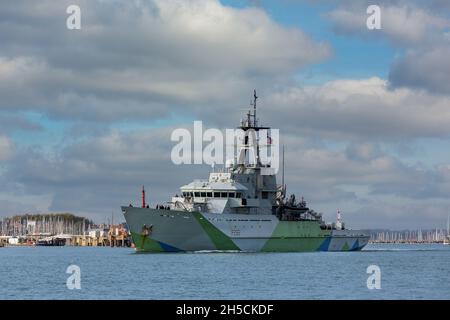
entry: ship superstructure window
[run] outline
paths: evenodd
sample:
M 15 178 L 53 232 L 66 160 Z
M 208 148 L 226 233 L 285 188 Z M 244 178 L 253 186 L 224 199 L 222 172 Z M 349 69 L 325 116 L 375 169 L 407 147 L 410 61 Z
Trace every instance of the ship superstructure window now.
M 269 193 L 265 191 L 263 191 L 262 194 L 262 199 L 268 199 L 268 197 Z
M 209 192 L 182 192 L 183 196 L 188 197 L 192 197 L 213 198 L 241 198 L 243 193 L 239 192 L 233 192 L 217 191 L 211 192 L 213 191 Z

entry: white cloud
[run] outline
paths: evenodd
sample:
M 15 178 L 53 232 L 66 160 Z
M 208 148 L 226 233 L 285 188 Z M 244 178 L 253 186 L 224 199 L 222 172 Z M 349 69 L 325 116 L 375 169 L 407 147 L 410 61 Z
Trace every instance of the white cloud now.
M 403 57 L 394 62 L 389 75 L 389 80 L 394 87 L 409 87 L 415 89 L 425 89 L 430 92 L 441 94 L 450 94 L 450 40 L 448 39 L 446 43 L 429 48 L 410 51 Z
M 434 95 L 429 93 L 406 88 L 400 89 L 390 89 L 387 81 L 376 77 L 367 79 L 355 80 L 335 80 L 319 86 L 292 87 L 272 94 L 264 105 L 271 106 L 277 106 L 276 110 L 268 111 L 263 107 L 266 116 L 278 127 L 312 136 L 326 137 L 334 139 L 363 139 L 390 142 L 403 138 L 413 139 L 421 137 L 433 137 L 444 138 L 450 136 L 450 108 L 450 97 Z
M 0 216 L 10 216 L 18 214 L 35 213 L 45 213 L 50 212 L 49 209 L 52 203 L 53 199 L 52 194 L 32 195 L 27 194 L 20 191 L 14 192 L 0 192 L 0 201 L 1 205 Z
M 12 142 L 8 137 L 0 135 L 0 161 L 6 161 L 10 159 L 13 156 L 14 152 L 14 147 Z
M 166 108 L 171 107 L 173 112 L 181 112 L 218 104 L 222 107 L 235 101 L 232 97 L 249 92 L 255 85 L 260 88 L 272 86 L 274 78 L 284 82 L 291 75 L 306 65 L 322 61 L 332 54 L 328 44 L 314 41 L 298 28 L 287 28 L 276 23 L 262 9 L 226 7 L 216 0 L 156 1 L 146 2 L 124 2 L 120 4 L 97 1 L 81 1 L 82 17 L 82 30 L 68 31 L 62 23 L 65 12 L 65 2 L 46 1 L 13 7 L 7 6 L 8 17 L 2 27 L 4 34 L 0 36 L 0 93 L 2 97 L 0 108 L 11 110 L 35 110 L 59 117 L 110 121 L 124 118 L 155 119 L 169 116 Z M 60 8 L 61 18 L 54 18 Z
M 450 27 L 450 18 L 448 14 L 448 3 L 441 1 L 422 2 L 416 1 L 404 1 L 400 0 L 395 2 L 383 1 L 380 4 L 382 30 L 367 30 L 366 25 L 367 15 L 365 9 L 369 2 L 365 1 L 351 1 L 340 4 L 338 8 L 331 11 L 327 16 L 332 21 L 334 30 L 340 34 L 360 36 L 370 41 L 377 39 L 387 39 L 392 46 L 405 48 L 406 53 L 398 56 L 391 67 L 389 79 L 393 87 L 407 87 L 417 89 L 424 89 L 434 93 L 443 94 L 450 94 L 450 61 L 448 57 L 450 45 L 449 31 Z

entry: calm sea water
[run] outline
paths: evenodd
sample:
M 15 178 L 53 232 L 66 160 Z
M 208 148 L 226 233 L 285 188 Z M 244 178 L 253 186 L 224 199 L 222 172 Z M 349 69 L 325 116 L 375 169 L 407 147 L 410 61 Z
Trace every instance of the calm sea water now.
M 136 254 L 133 249 L 90 247 L 14 247 L 0 248 L 0 299 L 450 299 L 450 246 L 438 245 L 370 245 L 360 252 L 331 253 L 327 252 L 301 253 L 195 253 L 173 254 Z M 66 273 L 67 266 L 77 264 L 81 270 L 81 290 L 68 290 L 65 281 L 70 275 Z M 368 276 L 366 268 L 374 264 L 381 268 L 381 290 L 369 290 L 366 284 Z

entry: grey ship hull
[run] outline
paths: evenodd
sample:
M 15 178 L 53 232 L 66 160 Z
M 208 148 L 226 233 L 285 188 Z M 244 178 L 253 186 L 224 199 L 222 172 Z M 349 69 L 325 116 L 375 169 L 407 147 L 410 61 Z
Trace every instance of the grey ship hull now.
M 280 221 L 275 215 L 249 214 L 220 214 L 133 207 L 121 207 L 137 250 L 143 252 L 215 251 L 288 252 L 315 251 L 354 251 L 361 250 L 368 242 L 370 236 L 367 232 L 354 230 L 322 230 L 318 221 Z

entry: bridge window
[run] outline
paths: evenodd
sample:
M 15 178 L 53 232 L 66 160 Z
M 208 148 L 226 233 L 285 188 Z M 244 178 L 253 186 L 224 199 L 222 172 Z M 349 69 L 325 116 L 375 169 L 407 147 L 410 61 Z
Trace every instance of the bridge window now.
M 221 192 L 221 198 L 227 198 L 228 196 L 227 192 Z
M 229 194 L 229 198 L 235 198 L 235 193 L 234 192 L 230 192 Z
M 200 192 L 194 192 L 195 197 L 200 197 Z
M 241 198 L 241 193 L 239 192 L 236 193 L 236 198 Z
M 220 198 L 220 192 L 214 192 L 214 198 Z
M 262 194 L 262 199 L 268 199 L 268 194 L 270 193 L 263 191 Z
M 205 198 L 206 196 L 206 192 L 201 192 L 201 197 Z
M 207 197 L 211 198 L 212 196 L 212 192 L 207 192 Z

